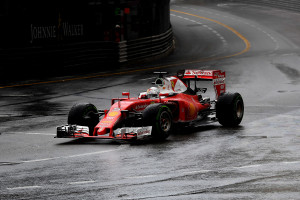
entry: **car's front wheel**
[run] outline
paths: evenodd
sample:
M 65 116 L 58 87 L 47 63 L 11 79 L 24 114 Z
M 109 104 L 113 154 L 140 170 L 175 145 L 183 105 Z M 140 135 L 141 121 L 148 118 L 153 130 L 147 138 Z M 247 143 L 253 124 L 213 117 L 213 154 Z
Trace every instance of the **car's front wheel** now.
M 170 110 L 166 105 L 160 104 L 153 104 L 146 107 L 146 108 L 143 112 L 143 125 L 146 126 L 152 126 L 152 132 L 151 134 L 153 139 L 158 141 L 165 140 L 170 134 L 172 130 L 173 126 L 172 114 Z
M 87 126 L 89 127 L 89 135 L 92 136 L 93 134 L 94 128 L 99 122 L 99 117 L 97 108 L 92 104 L 90 103 L 78 103 L 73 106 L 69 112 L 68 119 L 68 124 L 72 124 L 76 125 Z

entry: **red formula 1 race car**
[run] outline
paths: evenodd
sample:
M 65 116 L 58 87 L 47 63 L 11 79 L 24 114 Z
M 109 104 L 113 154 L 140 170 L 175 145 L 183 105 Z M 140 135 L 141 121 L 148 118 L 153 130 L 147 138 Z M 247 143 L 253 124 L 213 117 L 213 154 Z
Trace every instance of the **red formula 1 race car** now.
M 159 76 L 154 83 L 156 87 L 152 87 L 145 92 L 140 93 L 139 97 L 130 98 L 130 94 L 126 92 L 121 93 L 125 98 L 112 99 L 111 108 L 107 110 L 98 110 L 92 103 L 84 103 L 76 104 L 71 108 L 68 118 L 68 125 L 65 125 L 57 127 L 57 138 L 88 138 L 111 139 L 121 139 L 125 140 L 132 139 L 138 139 L 146 137 L 150 137 L 156 140 L 163 140 L 167 138 L 174 129 L 174 126 L 181 124 L 188 124 L 195 125 L 209 121 L 217 121 L 224 126 L 238 126 L 242 120 L 244 112 L 244 105 L 242 97 L 239 93 L 226 93 L 225 77 L 225 73 L 220 70 L 182 70 L 177 72 L 177 76 L 163 77 L 164 72 L 158 72 Z M 200 81 L 211 81 L 214 89 L 216 98 L 212 100 L 208 97 L 202 97 L 202 94 L 206 92 L 207 88 L 199 88 Z

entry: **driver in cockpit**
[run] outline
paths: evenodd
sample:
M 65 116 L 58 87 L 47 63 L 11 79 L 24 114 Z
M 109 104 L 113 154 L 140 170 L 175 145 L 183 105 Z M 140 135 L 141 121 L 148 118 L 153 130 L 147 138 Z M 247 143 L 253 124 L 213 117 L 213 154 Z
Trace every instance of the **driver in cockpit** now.
M 156 87 L 152 87 L 147 90 L 147 95 L 148 99 L 157 98 L 159 97 L 159 93 L 160 93 L 159 89 Z
M 152 87 L 148 89 L 147 92 L 144 92 L 140 93 L 139 98 L 142 99 L 149 99 L 158 98 L 159 96 L 160 90 L 156 87 Z

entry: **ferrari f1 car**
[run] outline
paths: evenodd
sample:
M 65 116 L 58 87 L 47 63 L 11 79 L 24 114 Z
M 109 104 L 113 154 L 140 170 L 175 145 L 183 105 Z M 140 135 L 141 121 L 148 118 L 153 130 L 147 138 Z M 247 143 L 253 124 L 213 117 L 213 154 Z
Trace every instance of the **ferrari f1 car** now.
M 69 112 L 67 125 L 57 127 L 57 138 L 88 138 L 111 139 L 120 139 L 124 140 L 135 139 L 150 137 L 155 140 L 164 140 L 171 134 L 175 126 L 182 124 L 196 125 L 206 121 L 218 121 L 221 125 L 230 127 L 237 126 L 241 123 L 244 113 L 244 103 L 242 97 L 239 93 L 226 93 L 225 72 L 218 70 L 179 70 L 176 76 L 164 77 L 163 72 L 159 72 L 159 76 L 154 83 L 156 87 L 152 87 L 145 92 L 140 93 L 139 97 L 130 97 L 130 92 L 122 92 L 123 97 L 112 99 L 110 109 L 102 110 L 98 110 L 92 103 L 83 103 L 75 104 Z M 201 88 L 197 86 L 201 81 L 211 81 L 215 92 L 215 99 L 212 100 L 208 97 L 201 96 L 206 92 L 207 88 Z

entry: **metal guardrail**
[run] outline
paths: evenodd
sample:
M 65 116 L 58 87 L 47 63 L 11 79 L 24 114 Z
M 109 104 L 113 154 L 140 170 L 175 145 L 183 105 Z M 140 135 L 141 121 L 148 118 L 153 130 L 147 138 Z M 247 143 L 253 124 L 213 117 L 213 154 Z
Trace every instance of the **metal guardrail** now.
M 298 0 L 229 0 L 232 2 L 238 2 L 252 4 L 267 6 L 269 6 L 277 8 L 289 10 L 293 11 L 300 12 L 300 1 Z
M 43 46 L 16 48 L 0 49 L 0 70 L 12 75 L 16 73 L 24 75 L 54 72 L 58 70 L 71 70 L 82 69 L 85 67 L 96 67 L 105 70 L 106 66 L 116 67 L 120 64 L 126 63 L 130 63 L 146 59 L 150 59 L 156 56 L 163 55 L 173 49 L 173 36 L 172 28 L 162 34 L 130 41 L 124 41 L 119 43 L 113 42 L 105 42 L 101 41 L 85 42 L 73 44 L 60 44 Z
M 172 28 L 169 29 L 169 30 L 162 34 L 134 40 L 130 41 L 124 41 L 119 43 L 119 61 L 120 63 L 129 62 L 146 59 L 148 58 L 157 56 L 166 53 L 172 49 L 174 45 L 173 40 L 173 35 Z

